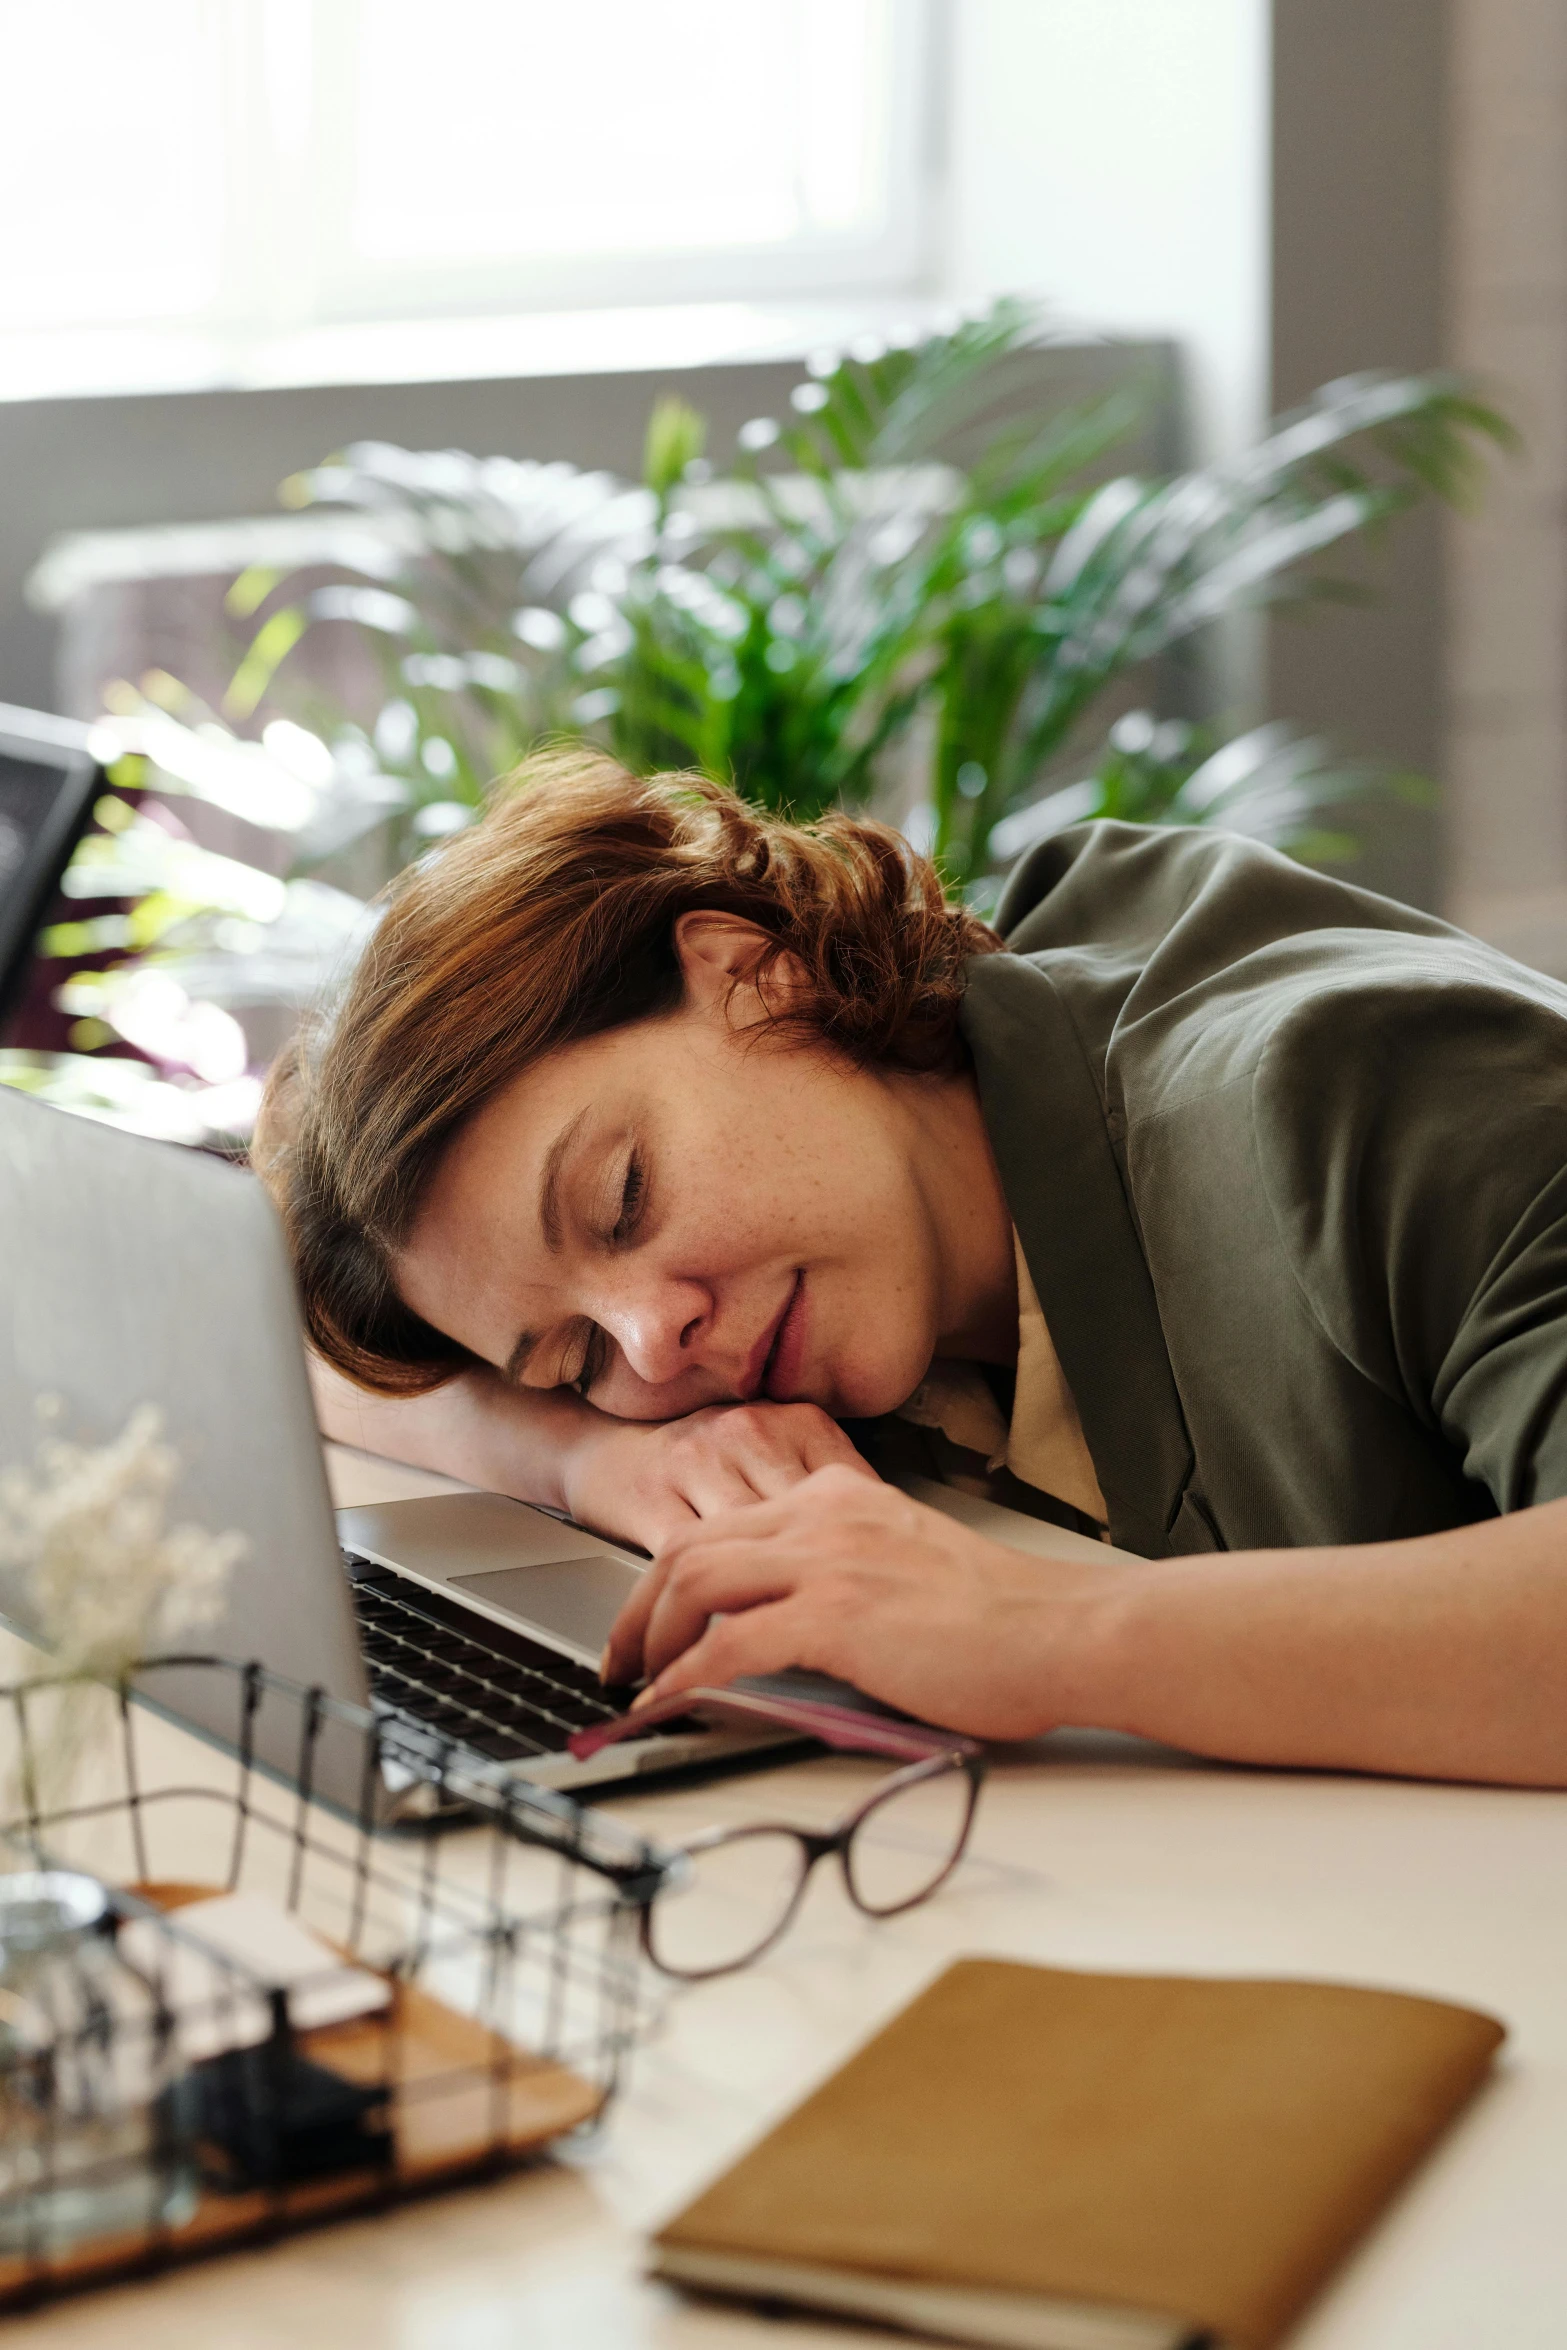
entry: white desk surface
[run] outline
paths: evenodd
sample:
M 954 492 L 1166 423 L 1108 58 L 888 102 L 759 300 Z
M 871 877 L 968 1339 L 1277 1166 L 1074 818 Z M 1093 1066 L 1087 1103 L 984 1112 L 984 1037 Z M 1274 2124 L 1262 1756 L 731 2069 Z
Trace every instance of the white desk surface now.
M 641 2238 L 957 1954 L 987 1953 L 1107 1969 L 1301 1974 L 1416 1989 L 1490 2008 L 1512 2033 L 1499 2074 L 1291 2338 L 1290 2350 L 1560 2350 L 1567 2341 L 1567 1796 L 1216 1768 L 1117 1739 L 1049 1739 L 995 1763 L 963 1871 L 929 1906 L 879 1925 L 859 1918 L 824 1868 L 787 1940 L 747 1973 L 678 1994 L 655 2041 L 640 2050 L 600 2145 L 584 2156 L 9 2320 L 6 2340 L 55 2350 L 745 2350 L 855 2350 L 910 2337 L 687 2302 L 640 2279 Z M 710 1786 L 622 1798 L 616 1807 L 647 1834 L 677 1836 L 721 1818 L 832 1819 L 881 1769 L 841 1757 L 777 1768 Z M 440 1481 L 343 1453 L 332 1464 L 340 1501 L 437 1489 Z

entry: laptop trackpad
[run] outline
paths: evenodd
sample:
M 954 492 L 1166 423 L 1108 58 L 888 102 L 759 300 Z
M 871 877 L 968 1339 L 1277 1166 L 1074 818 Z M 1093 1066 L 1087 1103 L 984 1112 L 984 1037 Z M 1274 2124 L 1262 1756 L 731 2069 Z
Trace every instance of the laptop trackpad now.
M 641 1580 L 641 1571 L 625 1562 L 601 1554 L 448 1577 L 449 1587 L 469 1592 L 488 1605 L 514 1615 L 524 1627 L 551 1633 L 597 1659 L 622 1605 Z

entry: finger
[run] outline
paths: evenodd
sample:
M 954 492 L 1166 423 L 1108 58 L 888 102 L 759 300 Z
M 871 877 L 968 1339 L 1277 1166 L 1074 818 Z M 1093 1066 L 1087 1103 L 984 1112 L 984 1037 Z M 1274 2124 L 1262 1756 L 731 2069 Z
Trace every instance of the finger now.
M 771 1432 L 766 1447 L 742 1455 L 744 1470 L 760 1498 L 776 1498 L 794 1489 L 817 1471 L 829 1467 L 851 1468 L 874 1483 L 880 1483 L 874 1471 L 837 1427 L 823 1415 L 812 1413 L 802 1427 Z
M 627 1686 L 644 1671 L 644 1644 L 647 1621 L 670 1574 L 715 1545 L 725 1548 L 741 1538 L 748 1546 L 809 1525 L 813 1542 L 822 1539 L 821 1511 L 831 1514 L 847 1494 L 858 1501 L 858 1485 L 813 1484 L 814 1474 L 783 1493 L 761 1500 L 754 1499 L 710 1517 L 687 1516 L 660 1550 L 654 1568 L 645 1576 L 613 1626 L 600 1669 L 607 1684 Z M 872 1473 L 871 1481 L 880 1496 L 891 1494 Z
M 614 1687 L 629 1686 L 642 1677 L 643 1634 L 649 1616 L 670 1570 L 667 1558 L 659 1558 L 638 1579 L 637 1585 L 617 1615 L 600 1661 L 600 1675 L 605 1684 Z
M 813 1415 L 812 1422 L 804 1433 L 801 1455 L 808 1472 L 831 1466 L 843 1466 L 853 1470 L 874 1483 L 882 1482 L 877 1473 L 836 1422 L 823 1415 Z
M 819 1496 L 812 1479 L 820 1472 L 811 1472 L 783 1492 L 752 1500 L 741 1506 L 743 1514 L 734 1511 L 719 1513 L 681 1528 L 659 1556 L 677 1560 L 715 1541 L 724 1543 L 734 1538 L 738 1525 L 743 1525 L 747 1537 L 754 1540 L 764 1539 L 801 1524 L 803 1512 L 813 1511 Z
M 737 1511 L 744 1511 L 748 1520 L 759 1505 L 759 1496 L 748 1486 L 739 1486 L 709 1518 L 690 1499 L 680 1496 L 678 1517 L 672 1508 L 670 1534 L 659 1542 L 657 1557 L 617 1616 L 600 1660 L 600 1677 L 607 1686 L 628 1687 L 644 1675 L 647 1623 L 677 1562 L 685 1555 L 683 1546 L 706 1527 L 727 1525 Z
M 821 1466 L 859 1459 L 836 1424 L 815 1406 L 753 1404 L 706 1417 L 695 1451 L 695 1466 L 684 1469 L 679 1482 L 695 1496 L 699 1483 L 737 1478 L 750 1488 L 743 1498 L 770 1498 L 791 1488 Z M 741 1498 L 720 1488 L 703 1514 Z
M 750 1475 L 759 1470 L 769 1476 L 782 1469 L 797 1477 L 827 1466 L 847 1466 L 874 1477 L 874 1473 L 837 1422 L 815 1405 L 775 1405 L 762 1403 L 733 1408 L 721 1422 L 715 1422 L 709 1432 Z
M 740 1541 L 704 1555 L 701 1560 L 671 1574 L 656 1597 L 643 1629 L 643 1671 L 653 1677 L 705 1634 L 714 1615 L 740 1613 L 783 1598 L 811 1579 L 812 1560 L 784 1543 L 758 1547 Z
M 721 1688 L 738 1678 L 760 1676 L 792 1668 L 832 1673 L 837 1670 L 831 1638 L 807 1604 L 796 1594 L 720 1620 L 660 1673 L 638 1704 L 702 1687 Z
M 636 1527 L 635 1544 L 643 1547 L 656 1556 L 700 1523 L 702 1514 L 684 1493 L 663 1486 L 654 1497 L 633 1504 Z
M 680 1490 L 696 1520 L 707 1519 L 753 1504 L 767 1494 L 759 1479 L 761 1464 L 732 1457 L 686 1462 L 679 1473 Z M 687 1531 L 689 1521 L 685 1521 L 679 1531 Z
M 798 1452 L 787 1446 L 770 1443 L 747 1451 L 741 1456 L 744 1475 L 752 1489 L 748 1497 L 752 1501 L 777 1499 L 804 1481 L 811 1472 L 811 1467 Z

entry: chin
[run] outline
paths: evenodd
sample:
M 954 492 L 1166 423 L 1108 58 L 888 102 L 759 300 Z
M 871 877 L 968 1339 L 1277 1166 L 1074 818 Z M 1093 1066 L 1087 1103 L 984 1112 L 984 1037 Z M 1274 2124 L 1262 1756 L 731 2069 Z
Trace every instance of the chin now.
M 929 1366 L 932 1352 L 928 1347 L 917 1359 L 859 1362 L 840 1371 L 835 1379 L 833 1398 L 822 1406 L 838 1419 L 874 1419 L 898 1409 L 919 1385 Z

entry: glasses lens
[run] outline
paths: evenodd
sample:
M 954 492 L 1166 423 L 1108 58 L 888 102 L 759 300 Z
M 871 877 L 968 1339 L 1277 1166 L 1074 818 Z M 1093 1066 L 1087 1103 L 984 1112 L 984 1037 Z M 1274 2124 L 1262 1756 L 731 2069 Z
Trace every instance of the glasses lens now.
M 853 1896 L 863 1909 L 883 1916 L 914 1904 L 930 1893 L 950 1868 L 965 1840 L 972 1804 L 971 1782 L 962 1768 L 948 1769 L 892 1787 L 860 1818 L 845 1859 Z
M 786 1830 L 742 1830 L 718 1842 L 685 1852 L 678 1877 L 658 1892 L 650 1915 L 648 1945 L 654 1963 L 673 1975 L 700 1975 L 742 1966 L 769 1942 L 786 1920 L 804 1877 L 807 1857 L 798 1839 Z

